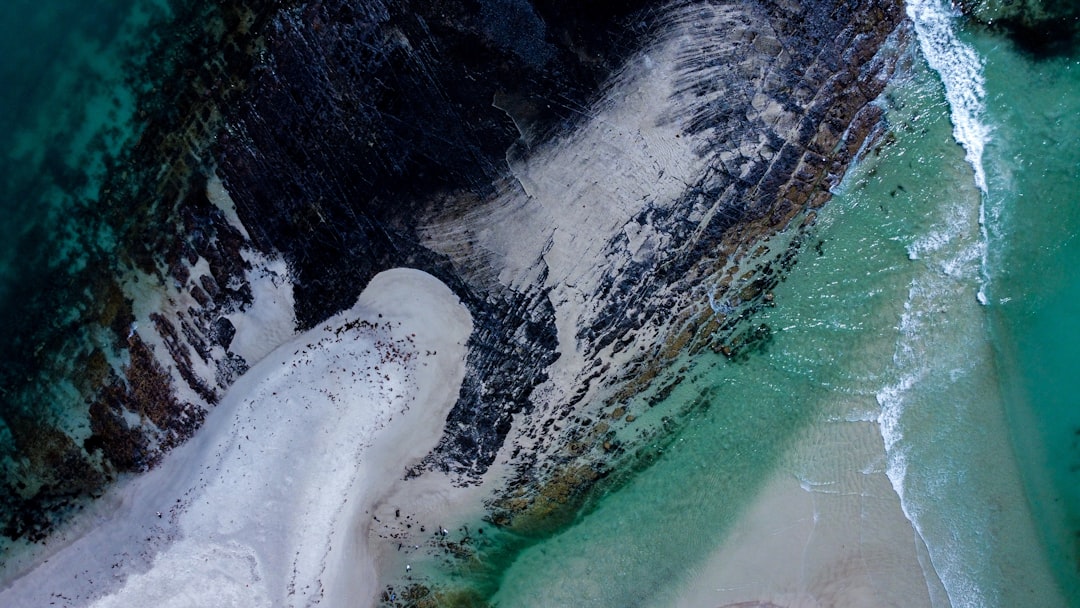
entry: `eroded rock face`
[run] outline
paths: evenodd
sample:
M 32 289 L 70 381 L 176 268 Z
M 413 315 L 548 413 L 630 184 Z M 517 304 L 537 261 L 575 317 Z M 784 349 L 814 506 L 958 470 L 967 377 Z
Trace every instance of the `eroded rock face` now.
M 490 465 L 515 420 L 542 444 L 553 416 L 565 417 L 577 404 L 645 389 L 655 371 L 684 350 L 709 346 L 731 353 L 768 333 L 742 324 L 792 262 L 798 234 L 782 232 L 821 204 L 880 115 L 871 102 L 891 73 L 890 59 L 877 53 L 903 19 L 900 2 L 763 2 L 658 4 L 637 13 L 578 12 L 554 3 L 353 3 L 319 2 L 279 14 L 267 27 L 265 52 L 241 101 L 226 112 L 228 126 L 219 148 L 220 172 L 257 247 L 284 254 L 294 272 L 298 322 L 305 327 L 349 304 L 373 273 L 402 264 L 430 271 L 457 291 L 477 319 L 466 382 L 442 443 L 427 465 L 480 475 Z M 778 241 L 758 252 L 765 240 L 784 234 Z
M 420 243 L 419 223 L 435 204 L 456 212 L 494 196 L 510 171 L 505 158 L 513 147 L 522 155 L 547 132 L 567 133 L 596 95 L 601 83 L 638 45 L 620 21 L 633 12 L 633 2 L 614 10 L 574 10 L 560 2 L 429 3 L 423 2 L 365 3 L 330 1 L 282 12 L 267 26 L 265 59 L 256 66 L 244 99 L 227 110 L 227 129 L 220 146 L 220 172 L 256 245 L 268 253 L 285 255 L 294 276 L 297 321 L 304 328 L 351 304 L 373 274 L 399 265 L 426 269 L 456 290 L 477 320 L 468 378 L 453 419 L 469 431 L 449 437 L 440 466 L 481 472 L 492 459 L 513 415 L 528 406 L 531 389 L 546 378 L 546 369 L 557 356 L 552 306 L 540 290 L 489 290 L 453 267 L 450 258 Z
M 891 73 L 897 52 L 880 52 L 904 33 L 900 0 L 577 3 L 556 0 L 323 2 L 217 3 L 203 15 L 212 24 L 185 47 L 196 68 L 174 65 L 160 91 L 145 102 L 151 126 L 125 158 L 125 167 L 145 167 L 110 179 L 107 196 L 131 199 L 124 216 L 106 220 L 129 245 L 117 261 L 101 260 L 93 293 L 100 295 L 79 323 L 102 325 L 104 337 L 76 357 L 90 436 L 78 442 L 43 441 L 51 451 L 40 463 L 63 460 L 71 471 L 104 471 L 94 488 L 117 471 L 144 469 L 198 428 L 205 411 L 246 367 L 237 315 L 268 305 L 269 296 L 253 286 L 257 275 L 288 288 L 298 328 L 310 327 L 351 304 L 373 275 L 402 265 L 425 270 L 449 285 L 469 308 L 474 320 L 465 381 L 441 442 L 421 467 L 454 471 L 464 483 L 479 480 L 501 453 L 515 472 L 515 502 L 499 506 L 508 522 L 540 496 L 563 503 L 604 474 L 599 458 L 622 449 L 613 429 L 634 421 L 633 413 L 613 415 L 629 396 L 645 392 L 659 400 L 679 379 L 655 380 L 676 357 L 708 347 L 736 358 L 771 338 L 769 329 L 753 323 L 753 311 L 773 303 L 771 289 L 792 264 L 814 214 L 880 118 L 873 101 Z M 78 484 L 58 484 L 57 496 L 94 492 Z M 287 273 L 258 267 L 259 260 L 285 260 Z M 230 196 L 208 196 L 217 173 Z M 39 508 L 31 488 L 22 490 L 29 511 Z

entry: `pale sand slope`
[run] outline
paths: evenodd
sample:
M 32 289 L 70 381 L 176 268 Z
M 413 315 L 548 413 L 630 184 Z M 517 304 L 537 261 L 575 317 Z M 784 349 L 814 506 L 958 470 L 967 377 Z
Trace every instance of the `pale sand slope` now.
M 233 386 L 193 440 L 170 454 L 158 468 L 113 490 L 81 524 L 83 533 L 0 593 L 1 606 L 225 606 L 364 605 L 376 601 L 376 564 L 366 543 L 373 505 L 399 491 L 404 470 L 435 445 L 464 375 L 465 344 L 471 331 L 471 316 L 446 286 L 426 273 L 398 268 L 375 277 L 353 308 L 278 347 Z
M 930 563 L 925 545 L 902 510 L 900 500 L 886 474 L 886 460 L 883 440 L 877 423 L 832 420 L 813 425 L 794 446 L 779 469 L 750 504 L 722 545 L 687 577 L 676 596 L 664 598 L 663 606 L 714 608 L 718 606 L 806 608 L 842 607 L 857 608 L 932 606 L 947 602 L 945 591 Z

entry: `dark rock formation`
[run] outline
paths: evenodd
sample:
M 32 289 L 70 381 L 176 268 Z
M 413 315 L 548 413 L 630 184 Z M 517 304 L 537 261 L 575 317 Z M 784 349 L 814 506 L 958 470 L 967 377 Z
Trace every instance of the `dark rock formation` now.
M 451 286 L 468 305 L 478 326 L 470 351 L 470 374 L 450 421 L 468 430 L 447 440 L 452 468 L 484 470 L 508 429 L 511 416 L 526 406 L 532 387 L 546 378 L 544 370 L 553 360 L 556 345 L 550 305 L 542 293 L 484 293 L 457 274 L 446 259 L 421 246 L 416 230 L 421 210 L 444 194 L 463 195 L 477 201 L 494 194 L 496 181 L 507 175 L 506 152 L 516 145 L 522 154 L 544 133 L 568 131 L 579 119 L 605 78 L 635 49 L 630 30 L 619 22 L 636 8 L 634 3 L 575 10 L 560 2 L 438 3 L 417 2 L 373 3 L 327 1 L 280 13 L 267 25 L 265 58 L 254 70 L 242 99 L 226 108 L 228 127 L 219 142 L 220 172 L 257 247 L 285 255 L 294 274 L 297 319 L 304 328 L 351 304 L 373 274 L 399 265 L 424 268 Z
M 214 108 L 229 102 L 251 62 L 243 25 L 257 22 L 241 3 L 183 2 L 152 17 L 157 39 L 130 49 L 126 59 L 141 122 L 135 137 L 115 155 L 103 154 L 105 173 L 97 192 L 83 194 L 89 180 L 57 158 L 45 163 L 41 171 L 4 184 L 4 194 L 33 200 L 43 192 L 64 192 L 64 215 L 53 225 L 37 227 L 27 238 L 54 244 L 46 258 L 25 260 L 34 270 L 26 297 L 0 301 L 6 320 L 1 338 L 13 355 L 0 374 L 0 526 L 12 536 L 43 537 L 56 517 L 75 507 L 75 502 L 97 493 L 119 473 L 146 470 L 170 447 L 184 441 L 201 423 L 202 411 L 244 366 L 226 355 L 205 364 L 222 371 L 217 378 L 184 365 L 211 358 L 206 348 L 209 323 L 223 312 L 246 304 L 239 241 L 206 197 L 207 149 L 218 126 Z M 135 301 L 175 285 L 181 285 L 199 305 L 183 310 L 170 305 L 136 327 Z M 212 281 L 200 276 L 198 291 L 188 283 L 190 268 L 201 257 L 208 261 Z M 66 462 L 64 471 L 82 471 L 77 475 L 57 475 L 56 461 Z M 179 388 L 189 388 L 202 397 L 181 398 Z M 94 138 L 106 143 L 116 136 L 107 132 Z M 82 128 L 76 106 L 72 129 Z M 22 534 L 31 520 L 37 533 Z M 63 434 L 70 443 L 48 440 Z
M 587 118 L 601 82 L 645 42 L 651 43 L 672 19 L 714 21 L 734 7 L 739 15 L 714 26 L 729 50 L 687 48 L 678 60 L 681 77 L 667 120 L 681 124 L 707 160 L 707 168 L 672 206 L 663 201 L 642 208 L 637 221 L 690 247 L 612 266 L 593 295 L 598 313 L 576 333 L 588 360 L 599 361 L 610 346 L 648 325 L 670 327 L 680 313 L 684 346 L 705 322 L 685 301 L 675 309 L 659 293 L 690 292 L 741 248 L 777 232 L 809 207 L 820 205 L 878 116 L 871 101 L 882 87 L 888 68 L 871 60 L 903 16 L 898 2 L 741 3 L 736 5 L 675 4 L 621 22 L 624 15 L 595 9 L 579 13 L 557 3 L 501 3 L 496 12 L 489 4 L 353 3 L 328 0 L 281 13 L 265 27 L 265 52 L 240 100 L 227 109 L 228 128 L 219 143 L 220 172 L 257 247 L 284 254 L 295 274 L 298 321 L 304 328 L 351 304 L 371 275 L 402 264 L 427 270 L 451 286 L 472 310 L 478 327 L 471 343 L 468 379 L 448 425 L 451 430 L 431 465 L 481 473 L 495 456 L 515 414 L 530 409 L 532 388 L 545 381 L 559 350 L 548 288 L 565 277 L 550 277 L 543 263 L 531 269 L 532 287 L 512 288 L 490 278 L 500 270 L 498 259 L 472 269 L 452 252 L 420 242 L 418 224 L 463 215 L 498 195 L 516 157 L 528 159 L 537 147 L 571 132 Z M 739 283 L 729 331 L 778 279 L 780 259 L 756 266 L 761 275 Z M 664 357 L 639 362 L 626 377 L 639 377 L 681 350 L 676 346 Z M 621 314 L 627 301 L 643 302 L 643 313 L 633 320 Z M 766 82 L 747 81 L 760 65 L 769 71 Z M 697 212 L 711 215 L 705 224 L 686 221 Z M 623 255 L 626 244 L 613 242 L 606 250 Z M 740 61 L 747 73 L 729 69 Z
M 174 31 L 182 46 L 163 45 L 150 59 L 158 86 L 139 100 L 147 128 L 116 162 L 100 195 L 109 213 L 83 212 L 86 225 L 108 227 L 122 247 L 94 252 L 81 278 L 51 276 L 58 292 L 92 294 L 73 323 L 47 330 L 47 350 L 73 353 L 62 375 L 75 377 L 91 433 L 81 444 L 40 437 L 8 421 L 13 433 L 44 445 L 36 469 L 58 462 L 88 481 L 18 488 L 16 473 L 2 482 L 30 513 L 48 511 L 70 496 L 87 494 L 117 472 L 145 469 L 190 434 L 247 362 L 229 351 L 238 331 L 226 315 L 254 305 L 247 250 L 288 261 L 299 328 L 307 328 L 351 305 L 374 274 L 399 265 L 423 269 L 450 285 L 474 315 L 465 381 L 440 445 L 422 466 L 456 471 L 463 483 L 478 480 L 501 452 L 519 472 L 512 486 L 521 500 L 500 506 L 507 522 L 534 505 L 550 515 L 604 475 L 595 456 L 625 449 L 611 428 L 633 416 L 610 416 L 626 397 L 650 389 L 658 399 L 678 381 L 653 382 L 676 357 L 708 347 L 736 358 L 768 342 L 770 333 L 751 319 L 793 263 L 807 226 L 880 116 L 872 102 L 890 76 L 894 55 L 879 52 L 902 23 L 900 0 L 572 3 L 559 0 L 399 1 L 300 0 L 274 3 L 217 2 L 186 9 L 186 18 L 207 28 Z M 207 197 L 207 181 L 214 171 L 224 180 L 242 227 Z M 33 395 L 44 381 L 21 371 L 5 379 L 5 394 Z M 43 530 L 32 516 L 9 524 L 11 535 Z M 136 301 L 157 303 L 136 330 Z M 656 89 L 658 98 L 624 111 L 627 103 Z M 108 330 L 69 348 L 90 326 Z M 505 444 L 513 427 L 526 444 Z
M 520 138 L 573 124 L 607 75 L 635 48 L 616 32 L 620 16 L 633 2 L 611 13 L 592 8 L 566 21 L 545 21 L 542 15 L 567 13 L 562 3 L 493 2 L 351 2 L 328 0 L 281 12 L 265 27 L 264 58 L 254 68 L 242 98 L 224 109 L 228 125 L 219 142 L 220 171 L 257 246 L 285 254 L 296 274 L 298 322 L 306 328 L 335 310 L 349 307 L 367 280 L 391 261 L 433 264 L 415 244 L 415 216 L 435 193 L 466 191 L 479 198 L 493 193 L 493 181 L 506 175 L 506 151 Z

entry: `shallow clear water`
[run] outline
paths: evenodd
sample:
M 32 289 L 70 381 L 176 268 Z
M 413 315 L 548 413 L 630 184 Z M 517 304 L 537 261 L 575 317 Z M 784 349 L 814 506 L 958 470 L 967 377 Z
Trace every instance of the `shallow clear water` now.
M 142 128 L 135 107 L 137 94 L 149 84 L 137 80 L 143 67 L 139 56 L 157 40 L 153 25 L 169 15 L 165 0 L 117 0 L 93 4 L 62 0 L 38 2 L 18 0 L 5 5 L 5 17 L 0 24 L 0 153 L 0 333 L 0 342 L 9 356 L 0 374 L 3 385 L 0 420 L 6 424 L 10 414 L 41 416 L 50 408 L 61 418 L 72 405 L 73 390 L 55 384 L 33 396 L 20 395 L 21 386 L 43 372 L 49 353 L 42 355 L 33 324 L 64 325 L 73 310 L 40 310 L 40 303 L 56 301 L 47 293 L 71 289 L 70 306 L 78 306 L 79 288 L 70 277 L 82 270 L 93 256 L 107 255 L 117 244 L 110 228 L 92 219 L 101 203 L 98 196 L 109 165 Z M 6 451 L 5 426 L 0 423 L 0 456 Z
M 108 372 L 108 358 L 116 356 L 117 329 L 126 325 L 123 297 L 115 286 L 133 244 L 119 236 L 139 220 L 130 196 L 123 194 L 141 187 L 134 177 L 160 165 L 159 158 L 133 158 L 130 152 L 146 131 L 154 106 L 136 107 L 151 101 L 173 64 L 150 57 L 180 57 L 185 39 L 170 22 L 177 7 L 196 8 L 198 0 L 112 0 L 91 5 L 67 0 L 17 1 L 6 3 L 0 26 L 0 228 L 0 346 L 5 354 L 0 370 L 0 554 L 0 566 L 11 549 L 46 533 L 57 516 L 74 510 L 114 475 L 94 455 L 86 456 L 80 444 L 92 434 L 87 405 Z
M 992 313 L 1003 390 L 1006 395 L 1018 452 L 1045 546 L 1061 583 L 1072 601 L 1080 603 L 1080 376 L 1076 373 L 1080 353 L 1080 225 L 1080 57 L 1061 57 L 1039 60 L 1017 53 L 996 39 L 973 37 L 973 42 L 986 61 L 987 119 L 994 128 L 987 151 Z

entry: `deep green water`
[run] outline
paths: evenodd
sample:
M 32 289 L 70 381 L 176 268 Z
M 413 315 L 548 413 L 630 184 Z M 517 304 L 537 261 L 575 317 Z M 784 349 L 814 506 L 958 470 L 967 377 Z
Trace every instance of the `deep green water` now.
M 8 425 L 12 416 L 46 419 L 55 424 L 73 409 L 84 409 L 77 391 L 61 378 L 49 377 L 49 353 L 42 353 L 41 336 L 70 322 L 83 287 L 74 278 L 93 257 L 106 257 L 118 244 L 109 225 L 84 220 L 97 215 L 101 204 L 99 194 L 108 167 L 145 126 L 138 120 L 135 97 L 149 85 L 135 77 L 144 70 L 138 53 L 157 44 L 154 25 L 168 19 L 170 13 L 164 0 L 114 0 L 92 4 L 65 0 L 38 1 L 16 0 L 6 4 L 0 26 L 0 160 L 0 342 L 7 356 L 0 373 L 0 458 L 6 471 L 15 468 Z M 77 337 L 54 334 L 53 349 L 71 348 Z
M 4 219 L 0 234 L 0 295 L 5 301 L 19 297 L 20 284 L 33 277 L 33 265 L 77 265 L 78 252 L 60 251 L 75 236 L 56 233 L 64 226 L 63 216 L 77 208 L 95 204 L 106 163 L 141 128 L 135 117 L 134 96 L 141 84 L 129 80 L 134 58 L 128 54 L 137 37 L 153 38 L 147 29 L 152 19 L 167 14 L 161 3 L 150 0 L 115 0 L 93 4 L 64 0 L 41 1 L 15 0 L 5 4 L 5 17 L 0 24 L 0 76 L 5 85 L 0 91 L 0 147 L 4 156 L 2 175 Z
M 85 263 L 88 243 L 109 239 L 73 224 L 70 218 L 81 210 L 94 209 L 106 162 L 134 132 L 132 89 L 125 82 L 125 58 L 120 54 L 123 37 L 133 29 L 133 3 L 125 0 L 97 3 L 91 8 L 82 2 L 14 0 L 4 4 L 4 16 L 0 23 L 0 169 L 0 345 L 5 355 L 0 371 L 0 474 L 0 509 L 14 509 L 19 500 L 11 485 L 27 472 L 10 429 L 17 419 L 48 420 L 54 424 L 74 407 L 84 407 L 68 382 L 38 381 L 48 374 L 44 360 L 62 358 L 61 353 L 49 352 L 32 338 L 42 322 L 61 326 L 70 310 L 61 307 L 43 312 L 37 305 Z
M 0 27 L 0 276 L 0 346 L 5 354 L 0 374 L 0 565 L 10 549 L 9 538 L 17 544 L 40 540 L 60 516 L 75 511 L 114 477 L 115 471 L 103 463 L 100 452 L 87 454 L 82 443 L 91 435 L 88 404 L 108 379 L 108 364 L 124 362 L 121 344 L 131 324 L 117 285 L 137 261 L 132 253 L 151 239 L 130 236 L 163 224 L 142 215 L 153 208 L 154 176 L 161 174 L 162 159 L 135 150 L 158 147 L 167 124 L 175 124 L 179 107 L 168 101 L 184 63 L 203 49 L 188 43 L 206 30 L 197 15 L 211 15 L 215 4 L 197 0 L 114 0 L 89 4 L 62 0 L 35 2 L 16 0 L 5 5 Z
M 1016 53 L 995 39 L 973 37 L 974 45 L 986 59 L 987 121 L 993 128 L 986 161 L 989 182 L 990 272 L 991 312 L 1002 386 L 1007 399 L 1018 452 L 1048 554 L 1059 577 L 1074 602 L 1080 602 L 1080 360 L 1080 57 L 1059 57 L 1038 61 Z
M 824 210 L 790 278 L 775 291 L 777 306 L 761 314 L 775 335 L 765 349 L 741 364 L 704 355 L 689 362 L 688 378 L 658 410 L 677 411 L 690 402 L 705 400 L 653 464 L 602 496 L 570 526 L 549 538 L 528 541 L 495 535 L 480 554 L 485 566 L 478 572 L 427 569 L 437 579 L 472 588 L 503 606 L 567 606 L 663 605 L 674 597 L 685 576 L 727 539 L 767 478 L 781 472 L 815 484 L 814 465 L 791 457 L 806 429 L 859 421 L 880 423 L 885 444 L 882 465 L 923 540 L 946 593 L 935 602 L 960 606 L 1080 605 L 1080 355 L 1080 74 L 1080 59 L 1064 57 L 1035 60 L 989 32 L 965 31 L 958 35 L 975 52 L 985 91 L 967 117 L 988 128 L 980 161 L 956 142 L 957 102 L 950 105 L 942 78 L 963 89 L 963 74 L 934 72 L 915 50 L 911 76 L 894 83 L 885 100 L 891 133 L 855 167 Z M 93 207 L 106 162 L 141 129 L 133 103 L 142 83 L 130 81 L 132 44 L 169 11 L 153 0 L 117 0 L 93 5 L 60 0 L 12 1 L 0 32 L 0 146 L 6 161 L 0 164 L 0 303 L 3 345 L 17 370 L 22 344 L 13 344 L 25 301 L 39 288 L 42 269 L 80 268 L 82 247 L 109 247 L 109 233 L 87 235 L 63 220 L 73 209 Z M 0 424 L 0 457 L 15 462 L 5 426 Z M 985 170 L 985 193 L 979 190 L 973 164 Z M 63 401 L 63 390 L 41 403 L 49 408 Z

